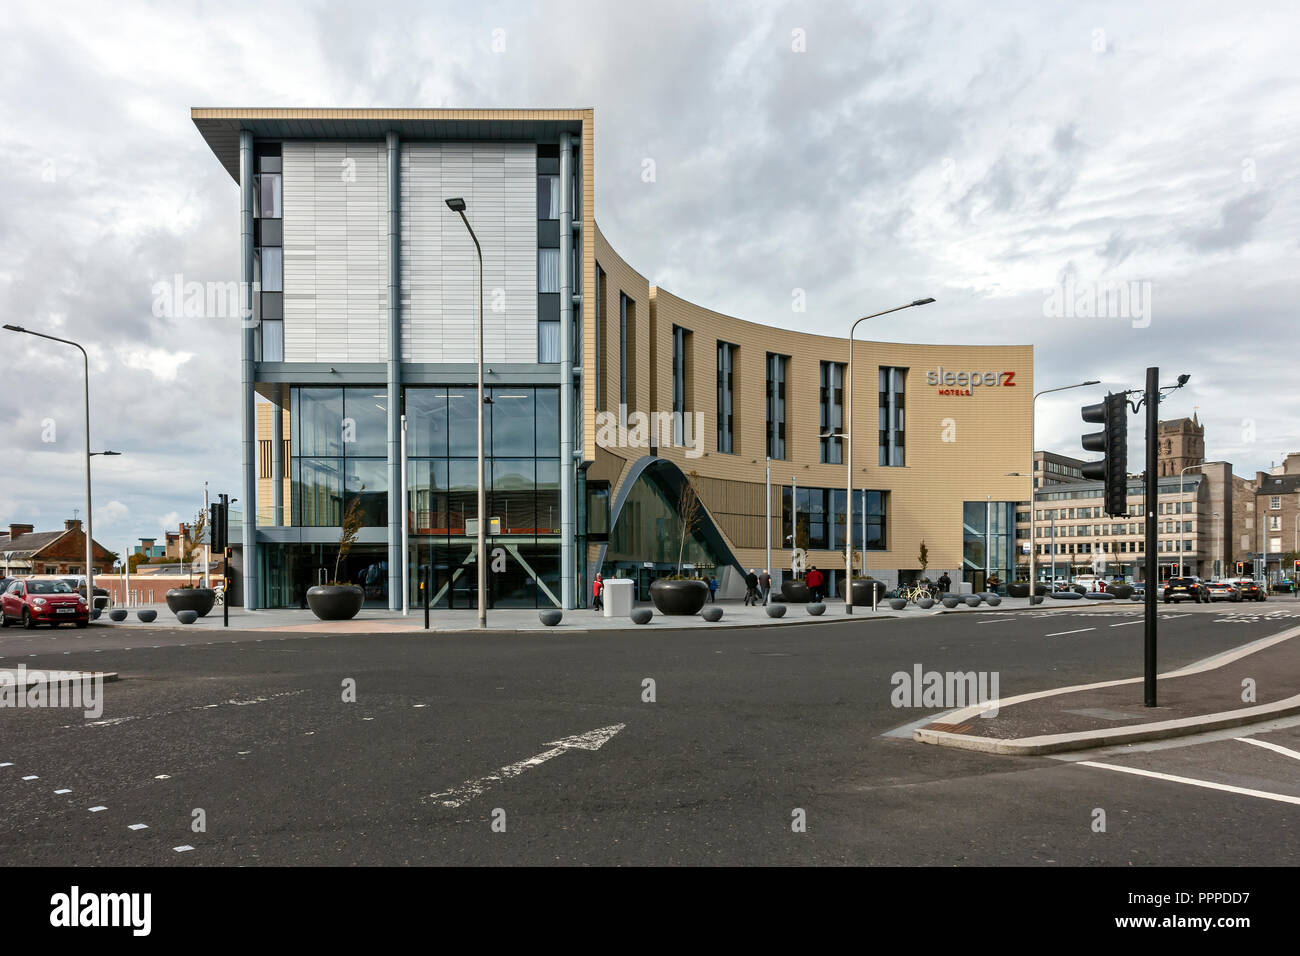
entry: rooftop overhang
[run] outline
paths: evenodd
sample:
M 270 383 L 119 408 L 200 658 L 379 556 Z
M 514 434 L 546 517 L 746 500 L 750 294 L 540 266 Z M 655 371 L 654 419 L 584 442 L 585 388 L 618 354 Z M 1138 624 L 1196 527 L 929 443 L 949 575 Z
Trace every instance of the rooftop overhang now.
M 395 132 L 405 140 L 461 140 L 472 141 L 513 140 L 557 141 L 561 132 L 581 134 L 584 121 L 591 122 L 592 109 L 395 109 L 375 108 L 355 109 L 333 108 L 191 108 L 192 120 L 222 165 L 237 182 L 239 134 L 242 129 L 252 132 L 255 138 L 365 141 L 383 140 L 388 132 Z

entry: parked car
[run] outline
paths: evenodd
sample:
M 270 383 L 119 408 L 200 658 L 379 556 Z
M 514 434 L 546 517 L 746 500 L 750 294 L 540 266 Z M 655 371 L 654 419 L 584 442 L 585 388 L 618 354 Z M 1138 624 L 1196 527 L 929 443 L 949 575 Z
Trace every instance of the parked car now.
M 1210 602 L 1222 600 L 1237 602 L 1242 601 L 1242 592 L 1236 583 L 1224 580 L 1210 582 L 1207 586 Z
M 1191 600 L 1196 603 L 1209 602 L 1208 586 L 1199 577 L 1191 576 L 1189 577 L 1174 577 L 1165 582 L 1162 593 L 1164 604 L 1173 601 Z
M 73 623 L 79 628 L 87 628 L 89 621 L 89 608 L 84 597 L 78 594 L 63 580 L 26 579 L 14 581 L 0 598 L 0 628 L 13 623 L 20 623 L 29 630 L 39 624 L 49 624 L 52 628 L 64 623 Z
M 1240 579 L 1237 583 L 1242 595 L 1243 600 L 1265 601 L 1267 598 L 1267 593 L 1264 587 L 1260 583 L 1250 579 Z
M 84 575 L 73 574 L 69 575 L 31 575 L 25 580 L 61 581 L 68 585 L 73 591 L 85 597 L 86 579 Z M 106 610 L 110 603 L 110 592 L 96 585 L 95 592 L 94 606 L 102 610 Z

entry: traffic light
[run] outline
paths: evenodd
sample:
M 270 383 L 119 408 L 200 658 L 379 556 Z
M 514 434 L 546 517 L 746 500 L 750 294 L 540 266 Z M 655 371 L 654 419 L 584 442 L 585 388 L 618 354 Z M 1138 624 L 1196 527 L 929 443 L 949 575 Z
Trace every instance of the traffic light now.
M 1105 512 L 1111 516 L 1127 515 L 1127 402 L 1124 393 L 1109 393 L 1103 402 L 1082 407 L 1083 422 L 1103 425 L 1103 431 L 1082 435 L 1082 446 L 1084 450 L 1103 453 L 1104 457 L 1101 461 L 1085 463 L 1082 469 L 1083 476 L 1091 480 L 1101 480 L 1104 484 Z
M 228 529 L 225 500 L 210 504 L 209 512 L 210 546 L 213 552 L 220 552 L 228 546 L 227 535 Z
M 1244 574 L 1244 562 L 1238 561 L 1236 564 L 1236 570 L 1239 577 Z

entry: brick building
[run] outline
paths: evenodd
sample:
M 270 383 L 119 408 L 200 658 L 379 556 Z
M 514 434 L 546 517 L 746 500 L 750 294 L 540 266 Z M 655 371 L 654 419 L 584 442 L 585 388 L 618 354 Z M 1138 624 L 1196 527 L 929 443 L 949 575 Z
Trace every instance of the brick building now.
M 9 524 L 6 531 L 0 531 L 0 576 L 15 577 L 33 574 L 85 574 L 86 537 L 80 519 L 68 519 L 62 531 L 36 532 L 32 524 Z M 94 571 L 96 575 L 111 572 L 116 556 L 97 542 L 93 542 Z

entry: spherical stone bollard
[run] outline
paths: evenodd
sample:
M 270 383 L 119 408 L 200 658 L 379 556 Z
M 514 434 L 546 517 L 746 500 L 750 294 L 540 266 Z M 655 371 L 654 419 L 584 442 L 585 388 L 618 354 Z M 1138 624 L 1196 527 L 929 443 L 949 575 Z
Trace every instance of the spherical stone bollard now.
M 889 602 L 891 608 L 896 611 L 901 611 L 905 609 L 907 604 L 906 600 L 899 598 L 893 598 L 889 600 Z
M 936 602 L 930 598 L 923 598 L 918 601 L 918 605 L 923 609 L 929 609 L 933 607 Z
M 178 611 L 176 615 L 179 622 L 186 625 L 194 624 L 198 617 L 197 612 L 191 609 Z
M 1031 605 L 1035 605 L 1042 604 L 1044 600 L 1044 595 L 1032 595 L 1029 599 Z
M 631 618 L 633 622 L 639 625 L 649 624 L 653 616 L 653 612 L 648 608 L 638 608 L 631 611 Z
M 1072 591 L 1056 592 L 1051 593 L 1051 598 L 1058 600 L 1075 600 L 1082 599 L 1083 595 L 1078 592 L 1070 590 Z
M 1084 599 L 1095 600 L 1116 600 L 1116 596 L 1113 594 L 1105 592 L 1089 592 L 1084 595 Z
M 806 607 L 808 613 L 813 616 L 820 616 L 824 614 L 826 607 L 824 603 L 817 602 L 808 604 Z
M 966 595 L 964 603 L 970 607 L 978 607 L 982 600 L 980 596 L 976 594 Z
M 960 602 L 960 599 L 954 596 L 948 596 L 943 598 L 941 602 L 946 609 L 955 609 Z
M 157 617 L 157 610 L 153 609 L 141 609 L 137 611 L 137 616 L 140 621 L 144 623 L 153 623 Z
M 987 604 L 995 607 L 1000 605 L 1001 597 L 995 594 L 991 594 L 985 598 Z
M 765 610 L 768 616 L 774 618 L 780 618 L 784 616 L 787 609 L 787 605 L 783 603 L 774 603 L 766 606 Z
M 91 611 L 90 616 L 90 620 L 98 620 L 102 613 L 102 609 L 97 607 Z
M 115 622 L 122 622 L 127 616 L 127 612 L 125 609 L 118 608 L 110 610 L 109 615 L 110 619 Z
M 552 608 L 539 611 L 539 619 L 542 624 L 549 627 L 553 627 L 557 625 L 561 622 L 563 615 L 561 610 Z
M 705 621 L 713 623 L 721 620 L 723 616 L 723 608 L 715 606 L 703 608 L 702 615 Z

